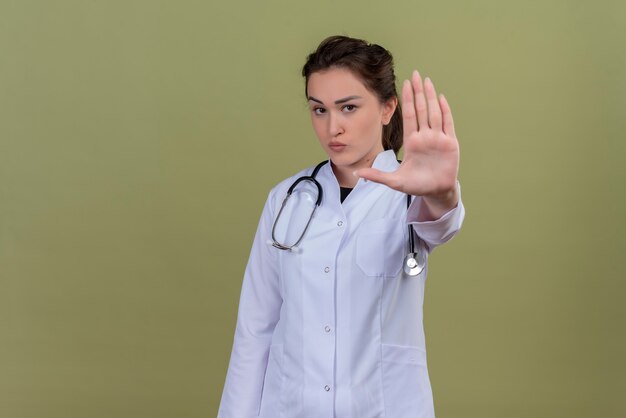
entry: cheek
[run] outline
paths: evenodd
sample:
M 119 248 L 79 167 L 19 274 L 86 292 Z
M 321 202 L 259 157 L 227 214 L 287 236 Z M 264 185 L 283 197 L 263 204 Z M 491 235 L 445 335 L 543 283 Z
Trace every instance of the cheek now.
M 357 120 L 354 121 L 357 128 L 364 136 L 378 136 L 380 131 L 382 133 L 382 121 L 379 114 L 371 112 L 369 113 L 362 113 Z

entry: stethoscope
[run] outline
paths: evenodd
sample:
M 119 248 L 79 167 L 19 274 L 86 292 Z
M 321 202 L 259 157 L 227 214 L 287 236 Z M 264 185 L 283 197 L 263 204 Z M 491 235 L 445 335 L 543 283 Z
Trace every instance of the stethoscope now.
M 272 239 L 269 243 L 277 249 L 298 252 L 299 250 L 298 245 L 303 238 L 310 224 L 316 209 L 321 204 L 323 195 L 323 189 L 321 185 L 315 178 L 321 167 L 329 161 L 325 160 L 318 164 L 314 169 L 310 176 L 302 176 L 295 180 L 288 190 L 273 224 L 271 233 Z M 276 226 L 283 210 L 297 185 L 303 182 L 310 182 L 316 187 L 318 192 L 314 207 L 302 232 L 294 244 L 290 245 L 281 244 L 275 237 Z M 409 251 L 405 258 L 403 267 L 406 274 L 412 276 L 416 276 L 422 272 L 426 263 L 426 258 L 423 251 L 416 251 L 413 230 L 411 225 L 408 225 L 409 241 Z M 407 193 L 407 210 L 411 203 L 411 196 Z

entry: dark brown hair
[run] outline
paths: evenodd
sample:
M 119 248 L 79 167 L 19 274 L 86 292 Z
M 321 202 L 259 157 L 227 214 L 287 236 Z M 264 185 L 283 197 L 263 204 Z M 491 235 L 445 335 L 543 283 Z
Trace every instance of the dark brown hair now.
M 305 96 L 308 96 L 308 84 L 309 78 L 313 73 L 326 70 L 335 67 L 349 69 L 362 81 L 366 88 L 375 94 L 382 104 L 397 96 L 392 54 L 384 48 L 376 44 L 371 44 L 361 39 L 352 38 L 345 36 L 330 36 L 322 41 L 316 50 L 308 56 L 301 75 L 305 78 Z M 396 155 L 402 146 L 403 140 L 403 133 L 401 113 L 401 106 L 398 100 L 397 107 L 389 123 L 383 127 L 382 144 L 385 150 L 392 149 Z

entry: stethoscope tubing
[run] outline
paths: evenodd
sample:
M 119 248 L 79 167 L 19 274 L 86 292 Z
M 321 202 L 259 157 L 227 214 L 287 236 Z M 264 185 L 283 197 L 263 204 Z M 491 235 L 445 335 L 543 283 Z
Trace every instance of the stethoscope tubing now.
M 322 166 L 330 161 L 326 160 L 319 163 L 314 169 L 311 175 L 299 177 L 289 188 L 279 210 L 272 227 L 271 234 L 272 242 L 268 241 L 273 246 L 281 250 L 287 250 L 292 251 L 296 249 L 298 245 L 302 240 L 310 224 L 316 209 L 321 205 L 323 198 L 323 189 L 321 185 L 315 178 L 318 172 Z M 275 236 L 276 227 L 281 214 L 293 192 L 296 186 L 303 181 L 309 181 L 315 184 L 318 191 L 318 195 L 312 211 L 302 233 L 296 242 L 290 246 L 279 243 Z M 412 225 L 408 224 L 409 246 L 409 252 L 404 261 L 404 269 L 407 274 L 413 276 L 417 275 L 423 270 L 425 263 L 425 259 L 423 254 L 418 254 L 415 250 L 415 243 Z M 411 195 L 407 194 L 407 210 L 412 202 Z

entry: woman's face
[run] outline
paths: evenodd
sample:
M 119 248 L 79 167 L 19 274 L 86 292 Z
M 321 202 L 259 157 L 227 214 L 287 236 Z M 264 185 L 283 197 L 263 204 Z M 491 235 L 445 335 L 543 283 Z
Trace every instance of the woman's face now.
M 383 151 L 382 140 L 382 126 L 388 124 L 397 104 L 397 98 L 381 104 L 377 96 L 368 90 L 365 86 L 350 70 L 342 68 L 333 68 L 311 74 L 308 81 L 308 102 L 311 114 L 312 125 L 321 144 L 334 165 L 349 170 L 371 166 L 377 154 Z

